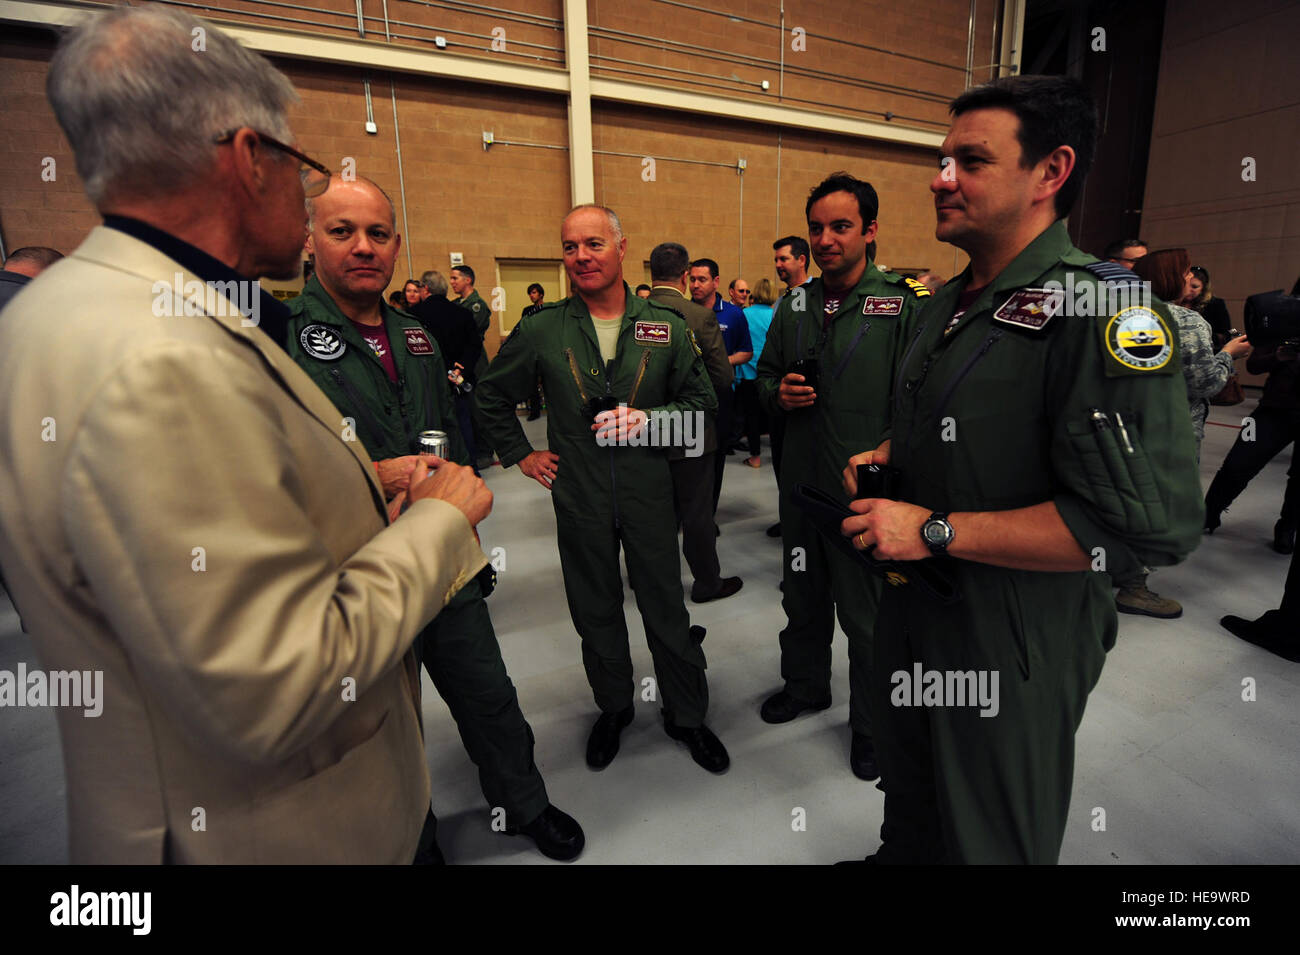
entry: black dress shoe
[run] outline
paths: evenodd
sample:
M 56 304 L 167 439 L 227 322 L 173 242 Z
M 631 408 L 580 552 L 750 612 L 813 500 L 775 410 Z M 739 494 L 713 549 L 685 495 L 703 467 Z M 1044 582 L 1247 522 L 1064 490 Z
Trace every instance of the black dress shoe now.
M 789 722 L 805 711 L 818 711 L 827 709 L 832 703 L 829 695 L 824 701 L 810 702 L 797 699 L 783 689 L 770 697 L 761 705 L 760 716 L 766 723 L 775 724 Z
M 690 625 L 689 632 L 691 638 L 696 645 L 701 645 L 707 633 L 706 628 L 700 625 Z
M 677 726 L 665 715 L 664 722 L 665 731 L 670 738 L 687 744 L 695 762 L 710 772 L 720 774 L 727 770 L 730 763 L 729 756 L 724 746 L 714 733 L 705 726 L 685 728 Z
M 619 740 L 622 729 L 633 721 L 634 707 L 630 704 L 626 709 L 612 713 L 603 713 L 597 720 L 589 736 L 586 754 L 586 760 L 589 767 L 598 770 L 605 768 L 613 761 L 619 750 Z
M 1280 554 L 1293 554 L 1295 547 L 1297 529 L 1295 525 L 1279 520 L 1275 525 L 1274 530 L 1273 549 Z
M 712 594 L 699 596 L 693 591 L 691 595 L 692 602 L 701 603 L 724 599 L 738 593 L 743 585 L 742 579 L 738 577 L 722 578 L 720 588 Z
M 778 538 L 782 536 L 782 530 L 781 523 L 779 522 L 767 528 L 765 532 L 767 537 L 774 538 Z
M 1300 630 L 1293 621 L 1288 622 L 1278 610 L 1271 610 L 1253 622 L 1240 617 L 1229 615 L 1221 619 L 1220 624 L 1235 636 L 1292 662 L 1300 663 Z
M 857 778 L 867 781 L 871 781 L 879 778 L 879 771 L 877 766 L 873 740 L 870 736 L 854 732 L 852 738 L 850 757 L 850 763 L 852 771 Z
M 548 805 L 532 822 L 522 826 L 508 826 L 505 832 L 510 835 L 524 835 L 533 839 L 541 853 L 549 858 L 560 861 L 568 861 L 578 857 L 585 845 L 585 837 L 582 829 L 576 820 L 552 804 Z

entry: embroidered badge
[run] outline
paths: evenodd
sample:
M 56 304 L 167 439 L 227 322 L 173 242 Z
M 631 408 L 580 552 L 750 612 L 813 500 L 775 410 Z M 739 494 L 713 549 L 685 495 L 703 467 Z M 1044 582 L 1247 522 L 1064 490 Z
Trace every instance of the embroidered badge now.
M 862 314 L 866 316 L 887 315 L 897 315 L 901 313 L 903 302 L 903 296 L 887 297 L 866 296 L 864 300 Z
M 346 350 L 346 343 L 336 331 L 328 326 L 320 324 L 313 324 L 305 327 L 300 334 L 300 345 L 310 356 L 325 361 L 332 361 L 341 358 Z
M 403 329 L 408 353 L 415 355 L 425 355 L 434 353 L 434 348 L 424 329 L 407 327 Z
M 1162 318 L 1150 308 L 1136 306 L 1121 310 L 1109 320 L 1104 333 L 1104 341 L 1109 355 L 1125 369 L 1136 371 L 1154 371 L 1165 367 L 1173 354 L 1173 339 L 1168 327 Z
M 1042 331 L 1053 317 L 1061 312 L 1063 293 L 1046 289 L 1026 288 L 1017 291 L 1010 296 L 1002 306 L 993 313 L 994 320 L 1016 327 L 1037 331 Z
M 634 327 L 634 341 L 640 342 L 665 345 L 670 343 L 670 326 L 667 322 L 637 321 Z

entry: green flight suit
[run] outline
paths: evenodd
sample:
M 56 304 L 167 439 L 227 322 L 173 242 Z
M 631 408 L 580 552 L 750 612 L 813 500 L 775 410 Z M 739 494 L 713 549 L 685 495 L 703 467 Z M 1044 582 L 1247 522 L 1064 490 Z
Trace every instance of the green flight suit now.
M 840 480 L 851 456 L 879 445 L 888 422 L 892 374 L 904 330 L 929 291 L 869 262 L 863 275 L 824 328 L 824 284 L 816 277 L 780 299 L 757 368 L 758 396 L 770 414 L 783 414 L 786 425 L 780 484 L 780 515 L 784 551 L 782 604 L 788 620 L 780 635 L 782 675 L 787 693 L 804 702 L 819 702 L 830 697 L 831 650 L 836 610 L 848 641 L 850 668 L 850 723 L 855 733 L 871 736 L 870 687 L 872 636 L 881 584 L 866 568 L 829 546 L 790 498 L 795 483 L 811 484 L 847 504 Z M 813 407 L 786 413 L 777 403 L 779 384 L 793 362 L 802 358 L 819 359 L 818 395 Z
M 625 310 L 615 355 L 606 368 L 587 307 L 579 295 L 548 305 L 519 322 L 475 390 L 478 429 L 486 433 L 506 468 L 533 452 L 515 413 L 516 404 L 530 396 L 540 376 L 548 402 L 547 433 L 549 449 L 560 456 L 552 491 L 562 569 L 571 617 L 582 642 L 585 669 L 598 707 L 606 713 L 621 711 L 633 702 L 634 685 L 618 556 L 621 543 L 654 663 L 665 714 L 682 728 L 702 725 L 709 702 L 703 651 L 691 638 L 683 591 L 669 466 L 663 447 L 599 446 L 591 429 L 593 418 L 586 405 L 592 396 L 609 395 L 641 411 L 709 415 L 717 411 L 714 390 L 684 320 L 676 312 L 637 297 L 624 282 Z
M 292 313 L 286 341 L 287 351 L 340 410 L 341 417 L 352 418 L 354 432 L 374 461 L 416 453 L 419 431 L 434 429 L 448 433 L 451 461 L 468 465 L 467 453 L 456 423 L 445 366 L 435 341 L 414 317 L 380 302 L 399 383 L 390 382 L 380 361 L 314 276 L 300 295 L 287 303 Z M 504 808 L 511 824 L 527 825 L 550 804 L 544 784 L 533 758 L 534 739 L 503 661 L 479 580 L 475 579 L 461 589 L 415 640 L 415 649 L 456 722 L 467 753 L 479 769 L 481 789 L 490 806 Z
M 472 316 L 483 347 L 479 354 L 474 371 L 476 380 L 487 370 L 489 363 L 486 353 L 485 335 L 491 324 L 492 312 L 488 305 L 475 289 L 465 299 L 459 299 L 455 303 L 468 310 Z M 480 447 L 480 453 L 486 451 L 491 452 L 488 448 Z
M 1084 553 L 1093 557 L 1092 570 L 1060 573 L 1008 569 L 944 557 L 962 593 L 959 603 L 938 606 L 908 586 L 884 588 L 875 634 L 873 709 L 885 807 L 879 862 L 1056 863 L 1071 797 L 1075 733 L 1118 629 L 1109 576 L 1181 561 L 1199 542 L 1203 509 L 1175 325 L 1163 303 L 1119 310 L 1095 306 L 1099 274 L 1136 283 L 1134 276 L 1075 249 L 1059 220 L 1036 238 L 973 302 L 950 333 L 943 333 L 969 280 L 969 269 L 927 300 L 905 350 L 895 382 L 891 463 L 902 471 L 902 499 L 937 512 L 1000 511 L 1052 501 Z M 993 705 L 973 705 L 956 692 L 956 673 L 999 677 Z M 1043 307 L 1049 282 L 1073 288 L 1061 315 Z M 954 692 L 925 699 L 914 684 L 934 685 L 930 670 L 953 682 Z

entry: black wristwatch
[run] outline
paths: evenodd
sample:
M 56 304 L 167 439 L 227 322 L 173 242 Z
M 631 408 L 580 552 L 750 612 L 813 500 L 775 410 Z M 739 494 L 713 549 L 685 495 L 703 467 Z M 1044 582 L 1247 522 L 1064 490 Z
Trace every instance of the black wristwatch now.
M 943 512 L 934 512 L 921 527 L 921 537 L 933 555 L 942 556 L 946 554 L 948 548 L 955 536 L 955 531 L 947 519 L 947 514 Z

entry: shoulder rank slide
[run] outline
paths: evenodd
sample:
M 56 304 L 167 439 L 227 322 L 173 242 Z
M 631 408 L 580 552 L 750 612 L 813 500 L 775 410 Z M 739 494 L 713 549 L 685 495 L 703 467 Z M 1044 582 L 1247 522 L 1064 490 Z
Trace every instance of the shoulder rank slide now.
M 908 277 L 904 277 L 904 281 L 911 290 L 919 297 L 926 297 L 932 294 L 927 286 L 915 278 Z
M 1134 271 L 1114 263 L 1105 261 L 1099 261 L 1083 267 L 1092 274 L 1104 280 L 1112 282 L 1120 282 L 1128 284 L 1137 283 L 1141 281 Z
M 1039 332 L 1045 328 L 1053 317 L 1060 313 L 1062 305 L 1062 292 L 1041 288 L 1025 288 L 1015 292 L 992 314 L 994 320 L 1014 327 Z

